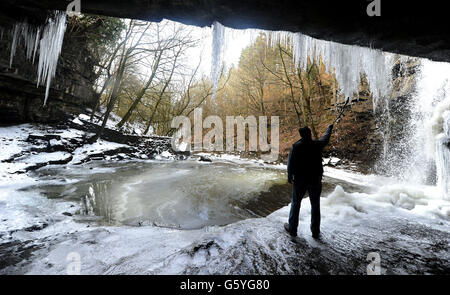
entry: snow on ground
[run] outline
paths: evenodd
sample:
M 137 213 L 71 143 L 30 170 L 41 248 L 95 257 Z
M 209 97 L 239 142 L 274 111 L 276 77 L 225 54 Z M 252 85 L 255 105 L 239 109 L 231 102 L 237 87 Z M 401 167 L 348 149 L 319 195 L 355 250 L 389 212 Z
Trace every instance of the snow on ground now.
M 326 166 L 324 166 L 324 176 L 325 176 L 345 181 L 352 184 L 376 188 L 377 187 L 388 184 L 394 184 L 398 182 L 396 179 L 372 174 L 364 174 L 353 171 Z M 196 153 L 196 155 L 208 157 L 214 161 L 222 161 L 240 164 L 245 164 L 251 166 L 258 166 L 287 171 L 287 165 L 283 163 L 274 164 L 272 163 L 266 163 L 260 159 L 253 159 L 242 157 L 238 155 L 226 154 L 200 153 Z M 331 157 L 333 158 L 324 158 L 324 163 L 338 163 L 340 159 Z
M 70 202 L 50 200 L 35 191 L 17 192 L 13 198 L 10 194 L 2 196 L 1 215 L 15 222 L 0 230 L 25 227 L 46 222 L 48 226 L 38 231 L 19 231 L 10 235 L 16 240 L 34 241 L 40 250 L 35 250 L 31 264 L 0 270 L 5 273 L 54 274 L 66 274 L 69 264 L 67 258 L 75 253 L 81 258 L 81 274 L 268 274 L 365 273 L 367 254 L 374 251 L 381 253 L 383 273 L 444 273 L 449 271 L 450 256 L 448 251 L 450 218 L 450 202 L 436 198 L 434 187 L 387 184 L 369 192 L 347 192 L 339 185 L 329 194 L 322 197 L 322 240 L 311 239 L 309 231 L 310 207 L 308 199 L 303 200 L 300 216 L 299 238 L 294 241 L 283 231 L 282 224 L 288 220 L 289 206 L 284 207 L 263 218 L 251 218 L 224 226 L 209 226 L 202 229 L 184 230 L 151 226 L 134 227 L 126 226 L 93 226 L 60 214 L 66 211 L 75 212 L 77 205 Z M 350 180 L 358 179 L 360 174 L 333 169 L 326 172 Z M 375 184 L 384 180 L 371 176 L 359 183 L 364 183 L 371 178 Z M 38 208 L 38 214 L 27 207 Z
M 79 162 L 84 159 L 88 155 L 107 151 L 108 150 L 113 150 L 121 147 L 125 147 L 127 145 L 111 142 L 110 142 L 100 139 L 98 139 L 95 143 L 91 144 L 84 145 L 76 149 L 73 154 L 73 159 L 70 163 L 75 163 Z
M 281 164 L 282 165 L 277 165 L 266 163 L 261 159 L 254 159 L 242 157 L 238 155 L 230 154 L 218 154 L 203 152 L 199 152 L 201 153 L 195 153 L 195 155 L 202 156 L 209 158 L 214 162 L 215 161 L 221 161 L 233 163 L 238 164 L 245 164 L 250 166 L 254 165 L 258 166 L 273 167 L 279 166 L 280 167 L 286 167 L 285 165 Z
M 372 187 L 390 183 L 394 183 L 397 181 L 394 179 L 377 175 L 369 174 L 364 174 L 352 171 L 345 170 L 327 166 L 324 166 L 324 175 L 329 177 L 338 179 L 357 185 Z
M 126 134 L 130 134 L 143 135 L 143 131 L 145 130 L 146 126 L 142 123 L 136 121 L 132 123 L 126 122 L 120 130 L 122 132 Z M 114 113 L 111 113 L 105 126 L 105 127 L 110 129 L 119 131 L 117 124 L 121 121 L 121 117 L 120 117 Z M 83 125 L 82 120 L 86 121 L 90 121 L 90 115 L 85 114 L 81 114 L 76 118 L 75 118 L 73 122 L 78 124 Z M 97 112 L 93 123 L 101 125 L 102 122 L 98 119 L 101 115 L 101 113 Z M 106 108 L 103 106 L 101 106 L 101 112 L 104 113 L 106 112 Z M 149 136 L 153 133 L 150 127 L 148 134 Z
M 0 167 L 0 173 L 3 175 L 22 170 L 29 164 L 41 163 L 51 161 L 67 159 L 71 155 L 66 152 L 54 152 L 50 153 L 40 152 L 27 152 L 33 147 L 45 147 L 46 143 L 44 142 L 39 146 L 34 145 L 26 141 L 29 135 L 34 135 L 43 136 L 49 134 L 54 134 L 60 136 L 61 140 L 51 139 L 49 142 L 51 146 L 63 145 L 67 144 L 70 139 L 77 139 L 82 140 L 83 137 L 93 135 L 73 128 L 63 129 L 50 129 L 46 130 L 42 128 L 42 125 L 36 124 L 24 124 L 8 127 L 0 127 L 0 140 L 2 150 L 0 154 L 0 161 L 8 159 L 15 155 L 26 152 L 22 157 L 18 158 L 12 163 L 1 162 Z M 74 150 L 72 163 L 76 163 L 85 158 L 88 154 L 103 152 L 109 150 L 113 150 L 127 145 L 107 141 L 100 139 L 92 144 L 86 144 Z
M 335 191 L 325 198 L 322 203 L 322 240 L 311 239 L 308 227 L 310 216 L 310 205 L 306 199 L 302 204 L 299 233 L 300 237 L 294 242 L 283 232 L 282 225 L 287 220 L 289 213 L 289 205 L 264 218 L 256 218 L 240 221 L 223 227 L 213 226 L 198 230 L 179 230 L 151 226 L 137 227 L 103 227 L 78 229 L 78 231 L 58 238 L 48 249 L 40 251 L 38 256 L 27 270 L 28 274 L 65 274 L 68 266 L 67 259 L 69 253 L 75 252 L 81 256 L 81 274 L 229 274 L 338 273 L 365 273 L 367 254 L 374 251 L 381 251 L 383 273 L 416 273 L 449 270 L 449 254 L 442 242 L 449 242 L 448 230 L 449 222 L 442 220 L 431 226 L 429 220 L 424 216 L 417 218 L 414 213 L 389 202 L 380 202 L 375 195 L 349 194 L 337 187 Z M 434 252 L 430 251 L 429 247 L 443 247 Z M 442 260 L 438 264 L 434 261 L 437 256 Z M 409 257 L 415 257 L 416 262 L 411 262 Z
M 173 160 L 175 159 L 175 155 L 168 151 L 163 151 L 163 152 L 155 157 L 155 160 Z
M 264 218 L 251 218 L 224 226 L 212 226 L 196 230 L 181 230 L 153 226 L 131 227 L 97 226 L 78 221 L 75 214 L 80 208 L 80 203 L 57 199 L 49 199 L 33 188 L 33 183 L 45 181 L 49 183 L 71 181 L 66 179 L 35 179 L 25 174 L 10 174 L 15 170 L 23 169 L 27 162 L 36 163 L 43 159 L 57 159 L 66 155 L 60 152 L 44 155 L 32 155 L 15 163 L 0 162 L 0 244 L 16 241 L 25 244 L 31 242 L 34 248 L 31 260 L 1 269 L 0 273 L 67 274 L 69 252 L 77 252 L 81 257 L 81 274 L 223 274 L 340 273 L 364 273 L 366 265 L 365 259 L 368 252 L 377 251 L 381 253 L 383 273 L 395 273 L 448 272 L 450 259 L 448 248 L 450 241 L 450 202 L 439 198 L 435 187 L 400 183 L 395 179 L 371 175 L 364 175 L 329 167 L 325 167 L 325 176 L 360 186 L 362 191 L 348 193 L 339 185 L 329 194 L 322 197 L 322 226 L 323 238 L 319 241 L 312 239 L 309 232 L 310 206 L 308 199 L 303 200 L 300 216 L 299 238 L 295 243 L 283 232 L 282 225 L 288 218 L 289 206 L 285 206 Z M 29 134 L 42 134 L 46 133 L 34 125 L 26 124 L 12 127 L 0 127 L 0 139 L 2 150 L 0 161 L 31 147 L 25 140 Z M 286 170 L 286 165 L 265 164 L 260 160 L 242 159 L 238 156 L 204 154 L 213 159 L 213 163 L 204 163 L 213 166 L 215 161 L 225 161 L 240 164 Z M 100 140 L 93 145 L 87 145 L 75 150 L 73 162 L 82 159 L 83 155 L 116 148 L 122 145 Z M 80 131 L 68 129 L 57 133 L 64 139 L 80 137 Z M 171 159 L 172 154 L 166 152 L 161 154 L 161 160 Z M 55 145 L 60 144 L 62 140 L 50 142 Z
M 204 152 L 195 153 L 195 155 L 206 157 L 216 161 L 224 161 L 239 164 L 257 165 L 275 169 L 283 170 L 287 170 L 287 165 L 283 163 L 268 163 L 261 159 L 249 158 L 243 157 L 239 155 L 231 154 L 219 154 Z M 329 158 L 324 158 L 323 161 L 324 165 L 331 165 L 336 166 L 341 160 L 338 158 L 333 157 Z M 325 171 L 326 173 L 328 168 L 331 171 L 337 172 L 338 171 L 342 171 L 342 175 L 349 174 L 344 170 L 338 169 L 326 166 L 324 166 Z
M 69 139 L 80 138 L 86 135 L 83 131 L 72 129 L 49 129 L 47 125 L 33 124 L 23 124 L 7 127 L 0 127 L 0 141 L 1 145 L 0 162 L 0 215 L 1 219 L 0 236 L 9 236 L 8 232 L 18 231 L 34 225 L 50 224 L 53 219 L 59 220 L 61 212 L 68 211 L 68 207 L 76 205 L 71 202 L 50 200 L 36 191 L 22 191 L 23 188 L 31 186 L 37 181 L 42 182 L 42 180 L 34 179 L 24 172 L 27 167 L 40 163 L 68 159 L 72 154 L 60 151 L 48 153 L 30 151 L 31 148 L 41 148 L 47 144 L 35 145 L 26 141 L 29 135 L 36 135 L 43 136 L 49 134 L 55 134 L 60 136 L 61 140 L 51 139 L 49 145 L 64 145 Z M 125 145 L 105 141 L 100 139 L 93 144 L 88 144 L 76 149 L 71 163 L 75 163 L 90 154 L 118 148 Z M 24 154 L 11 162 L 2 162 L 17 154 Z M 66 215 L 61 217 L 68 218 Z
M 84 125 L 84 124 L 78 117 L 74 119 L 73 118 L 72 122 L 79 125 Z
M 79 130 L 71 128 L 68 129 L 58 130 L 56 131 L 58 132 L 57 134 L 66 139 L 75 138 L 79 138 L 83 136 L 84 135 L 90 136 L 94 134 L 84 132 L 84 131 Z
M 13 174 L 9 171 L 15 171 L 25 167 L 26 163 L 0 163 L 0 214 L 1 218 L 0 229 L 0 244 L 12 238 L 12 234 L 16 235 L 17 239 L 25 240 L 29 239 L 28 235 L 32 234 L 33 228 L 45 228 L 50 225 L 65 219 L 67 220 L 70 218 L 60 213 L 64 212 L 73 212 L 79 206 L 73 202 L 49 199 L 36 190 L 31 189 L 25 190 L 25 188 L 34 186 L 37 181 L 42 181 L 35 179 L 24 173 L 18 174 Z M 67 181 L 63 179 L 61 180 L 52 180 L 53 183 L 60 181 Z
M 361 192 L 349 193 L 345 192 L 341 186 L 337 186 L 333 192 L 322 201 L 322 207 L 327 208 L 329 215 L 338 219 L 346 219 L 348 220 L 361 218 L 361 216 L 377 213 L 381 216 L 385 213 L 400 214 L 405 213 L 412 214 L 416 220 L 432 220 L 432 222 L 450 222 L 450 202 L 436 197 L 439 195 L 436 188 L 426 187 L 409 187 L 401 185 L 387 185 L 381 187 L 374 193 L 359 193 Z
M 8 127 L 0 127 L 0 138 L 1 146 L 0 161 L 5 160 L 9 158 L 13 155 L 21 152 L 25 144 L 23 142 L 27 137 L 29 135 L 28 130 L 32 129 L 32 125 L 26 124 L 22 124 L 24 125 L 20 125 Z
M 34 179 L 22 179 L 21 183 L 17 181 L 9 186 L 0 185 L 0 214 L 2 221 L 0 224 L 0 236 L 3 242 L 11 238 L 11 235 L 14 235 L 15 239 L 28 240 L 32 236 L 33 227 L 42 228 L 46 228 L 50 225 L 49 229 L 53 231 L 56 229 L 51 226 L 62 220 L 71 220 L 66 216 L 61 214 L 64 212 L 73 212 L 77 205 L 73 202 L 54 200 L 49 199 L 35 191 L 21 191 L 20 188 L 33 184 Z
M 71 156 L 71 154 L 66 152 L 53 152 L 49 153 L 41 152 L 40 153 L 36 152 L 26 157 L 21 158 L 17 160 L 20 163 L 32 164 L 48 162 L 49 161 L 56 161 L 58 160 L 65 159 Z

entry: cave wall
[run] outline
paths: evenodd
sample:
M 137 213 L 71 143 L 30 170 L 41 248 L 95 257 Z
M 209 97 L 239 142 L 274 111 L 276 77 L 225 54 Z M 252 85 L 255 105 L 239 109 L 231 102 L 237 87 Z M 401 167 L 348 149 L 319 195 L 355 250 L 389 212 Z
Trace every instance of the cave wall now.
M 81 12 L 128 18 L 158 21 L 164 18 L 198 26 L 209 26 L 217 20 L 226 26 L 239 29 L 254 28 L 300 32 L 316 38 L 354 45 L 358 45 L 376 48 L 391 52 L 420 57 L 425 57 L 438 61 L 450 61 L 450 31 L 447 22 L 448 13 L 441 1 L 433 0 L 417 3 L 404 0 L 387 1 L 381 0 L 381 16 L 368 17 L 366 10 L 370 0 L 359 0 L 332 1 L 324 0 L 249 0 L 245 1 L 229 0 L 117 0 L 81 0 Z M 0 25 L 4 26 L 16 19 L 27 19 L 31 22 L 42 22 L 48 10 L 65 10 L 70 1 L 54 0 L 2 0 L 0 4 Z
M 84 111 L 86 107 L 92 105 L 92 101 L 90 98 L 73 96 L 73 95 L 51 88 L 48 100 L 45 106 L 43 104 L 45 88 L 41 87 L 37 88 L 35 83 L 13 74 L 0 73 L 0 124 L 13 124 L 29 122 L 40 123 L 54 123 L 63 121 L 74 114 L 78 114 Z

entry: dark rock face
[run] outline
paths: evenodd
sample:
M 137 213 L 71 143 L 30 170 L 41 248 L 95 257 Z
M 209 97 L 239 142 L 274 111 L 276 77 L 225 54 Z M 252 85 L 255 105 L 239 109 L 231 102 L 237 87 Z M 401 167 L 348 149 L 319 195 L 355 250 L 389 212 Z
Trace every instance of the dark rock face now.
M 371 98 L 367 99 L 363 99 L 350 105 L 339 122 L 335 124 L 335 128 L 330 142 L 325 151 L 325 156 L 331 156 L 346 160 L 339 164 L 345 165 L 347 161 L 357 164 L 358 170 L 365 173 L 372 172 L 371 169 L 376 160 L 379 156 L 382 149 L 382 139 L 377 129 L 375 118 L 373 111 L 373 103 Z
M 166 1 L 148 0 L 93 0 L 89 1 L 81 1 L 81 12 L 128 18 L 158 21 L 164 18 L 198 26 L 209 26 L 216 20 L 229 27 L 241 29 L 246 28 L 256 28 L 300 32 L 320 39 L 336 41 L 341 43 L 368 46 L 392 52 L 450 62 L 450 33 L 448 35 L 447 12 L 437 0 L 416 4 L 406 0 L 388 1 L 381 0 L 381 16 L 369 17 L 366 12 L 368 4 L 373 1 L 355 0 L 337 1 L 315 0 L 288 0 L 280 1 L 258 0 L 241 1 L 233 0 L 170 0 Z M 0 5 L 0 24 L 11 23 L 12 20 L 26 18 L 31 22 L 43 22 L 47 10 L 65 10 L 69 1 L 53 0 L 3 0 Z
M 206 162 L 212 162 L 212 159 L 206 156 L 200 156 L 199 161 Z
M 45 89 L 42 87 L 37 88 L 35 84 L 29 81 L 14 75 L 6 74 L 0 74 L 0 122 L 8 124 L 16 123 L 29 122 L 49 123 L 62 121 L 71 114 L 78 114 L 85 110 L 86 107 L 92 105 L 92 100 L 88 97 L 77 97 L 51 88 L 48 101 L 46 106 L 43 105 Z

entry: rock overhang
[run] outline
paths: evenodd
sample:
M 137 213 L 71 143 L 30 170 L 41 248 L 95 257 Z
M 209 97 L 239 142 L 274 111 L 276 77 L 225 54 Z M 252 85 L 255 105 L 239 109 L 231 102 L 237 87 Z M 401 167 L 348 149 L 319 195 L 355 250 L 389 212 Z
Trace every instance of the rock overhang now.
M 442 3 L 435 0 L 415 4 L 404 0 L 393 1 L 379 0 L 381 4 L 381 16 L 368 16 L 367 7 L 372 1 L 364 0 L 329 1 L 323 0 L 281 0 L 277 1 L 259 0 L 238 1 L 234 0 L 131 0 L 127 1 L 117 0 L 81 0 L 81 12 L 125 18 L 130 18 L 153 21 L 168 19 L 191 25 L 210 26 L 215 20 L 228 27 L 238 29 L 253 28 L 299 32 L 320 39 L 334 41 L 339 43 L 369 47 L 406 55 L 428 58 L 437 61 L 450 61 L 450 30 L 447 23 L 447 11 L 442 7 Z M 0 6 L 0 25 L 6 26 L 16 20 L 26 19 L 33 23 L 43 22 L 50 10 L 64 10 L 71 1 L 59 0 L 3 0 Z

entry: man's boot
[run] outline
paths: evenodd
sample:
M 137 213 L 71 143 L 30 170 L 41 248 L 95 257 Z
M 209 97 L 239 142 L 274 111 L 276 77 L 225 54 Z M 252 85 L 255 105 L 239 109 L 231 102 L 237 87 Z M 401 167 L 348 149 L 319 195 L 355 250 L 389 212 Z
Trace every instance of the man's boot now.
M 314 230 L 312 226 L 313 225 L 310 225 L 310 229 L 311 229 L 312 236 L 314 239 L 318 239 L 320 235 L 320 230 Z
M 297 235 L 296 233 L 292 233 L 289 229 L 289 224 L 287 223 L 284 224 L 284 228 L 292 237 L 296 237 Z

